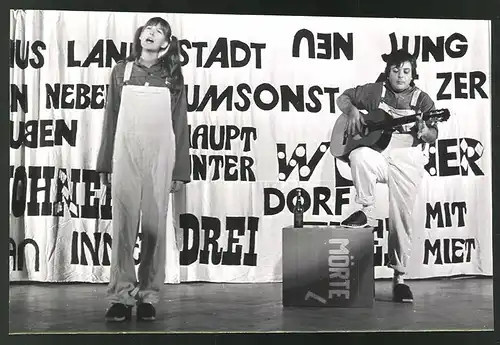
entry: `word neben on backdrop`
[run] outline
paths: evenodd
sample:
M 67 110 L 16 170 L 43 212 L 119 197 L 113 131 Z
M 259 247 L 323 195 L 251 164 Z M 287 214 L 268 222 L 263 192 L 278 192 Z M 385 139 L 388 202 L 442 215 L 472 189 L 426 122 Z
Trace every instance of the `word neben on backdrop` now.
M 436 26 L 433 20 L 379 19 L 377 30 L 360 18 L 258 17 L 173 14 L 166 16 L 178 38 L 187 96 L 192 182 L 175 199 L 178 206 L 168 217 L 167 231 L 175 232 L 176 244 L 169 247 L 179 262 L 167 262 L 167 270 L 178 269 L 181 273 L 174 281 L 263 282 L 281 280 L 281 230 L 291 224 L 296 191 L 301 188 L 306 219 L 339 222 L 355 209 L 355 193 L 348 166 L 329 155 L 330 133 L 339 114 L 335 101 L 345 89 L 370 82 L 386 67 L 381 56 L 404 47 L 418 58 L 419 78 L 416 83 L 434 99 L 437 108 L 450 108 L 452 116 L 448 122 L 440 125 L 440 139 L 425 148 L 429 159 L 414 213 L 414 232 L 419 234 L 413 245 L 410 279 L 465 274 L 492 275 L 490 93 L 489 26 L 488 22 L 455 20 Z M 135 29 L 127 23 L 142 23 L 156 14 L 66 12 L 46 11 L 11 11 L 10 56 L 10 280 L 106 282 L 109 277 L 112 239 L 112 202 L 110 189 L 101 185 L 95 167 L 111 69 L 132 51 L 131 37 Z M 378 225 L 374 231 L 375 278 L 389 277 L 387 250 L 388 214 L 383 192 L 377 199 Z M 254 20 L 276 24 L 280 29 L 270 31 L 254 26 Z M 138 235 L 134 260 L 139 265 L 142 234 Z M 111 16 L 123 26 L 108 26 L 105 20 Z M 209 30 L 213 21 L 225 24 Z M 404 22 L 407 29 L 390 29 Z M 230 35 L 220 28 L 234 27 Z

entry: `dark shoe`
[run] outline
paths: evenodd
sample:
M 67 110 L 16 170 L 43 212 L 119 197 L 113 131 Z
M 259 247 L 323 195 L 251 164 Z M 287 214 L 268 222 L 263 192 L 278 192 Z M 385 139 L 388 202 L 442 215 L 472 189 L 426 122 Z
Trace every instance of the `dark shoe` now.
M 155 309 L 153 305 L 149 303 L 142 303 L 138 305 L 137 310 L 137 320 L 140 321 L 154 321 L 155 319 L 156 314 Z
M 413 295 L 409 287 L 405 284 L 397 284 L 394 286 L 393 293 L 393 300 L 394 302 L 403 303 L 412 303 L 413 301 Z
M 362 211 L 356 211 L 347 218 L 342 222 L 341 221 L 341 226 L 343 226 L 349 228 L 362 228 L 368 225 L 368 220 L 366 214 Z
M 105 320 L 109 322 L 122 322 L 131 320 L 131 316 L 132 308 L 131 306 L 127 306 L 123 304 L 119 303 L 112 305 L 107 312 L 105 316 Z

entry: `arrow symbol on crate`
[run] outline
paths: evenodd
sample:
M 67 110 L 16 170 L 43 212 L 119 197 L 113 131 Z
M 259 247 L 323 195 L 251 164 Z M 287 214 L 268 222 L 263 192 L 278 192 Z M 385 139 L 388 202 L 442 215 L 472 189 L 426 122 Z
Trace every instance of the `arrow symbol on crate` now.
M 310 298 L 314 299 L 318 301 L 323 304 L 326 304 L 327 300 L 320 296 L 316 294 L 311 291 L 308 291 L 305 296 L 305 300 L 308 300 Z

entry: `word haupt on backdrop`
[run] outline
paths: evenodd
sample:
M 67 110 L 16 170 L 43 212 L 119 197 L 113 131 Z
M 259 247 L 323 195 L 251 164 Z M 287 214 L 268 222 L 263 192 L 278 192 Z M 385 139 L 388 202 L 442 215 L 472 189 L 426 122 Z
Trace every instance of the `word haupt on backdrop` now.
M 438 108 L 449 108 L 453 116 L 439 126 L 439 140 L 428 147 L 429 161 L 413 215 L 415 238 L 408 278 L 426 278 L 464 274 L 492 276 L 490 25 L 489 21 L 219 15 L 40 11 L 10 11 L 10 281 L 83 282 L 108 282 L 112 239 L 111 192 L 101 185 L 95 169 L 104 116 L 105 96 L 112 68 L 130 53 L 134 32 L 150 18 L 159 15 L 170 23 L 174 34 L 180 41 L 182 66 L 187 90 L 192 182 L 175 195 L 168 215 L 166 284 L 188 281 L 235 282 L 281 282 L 281 229 L 292 224 L 293 198 L 298 187 L 304 192 L 305 221 L 340 221 L 357 208 L 349 166 L 329 153 L 331 131 L 340 113 L 334 101 L 347 88 L 375 81 L 386 66 L 381 56 L 404 47 L 417 56 L 418 86 L 428 93 Z M 380 224 L 374 232 L 375 278 L 391 277 L 392 271 L 385 267 L 387 259 L 387 188 L 381 184 L 377 188 L 376 214 Z M 137 265 L 140 261 L 141 235 L 134 250 Z

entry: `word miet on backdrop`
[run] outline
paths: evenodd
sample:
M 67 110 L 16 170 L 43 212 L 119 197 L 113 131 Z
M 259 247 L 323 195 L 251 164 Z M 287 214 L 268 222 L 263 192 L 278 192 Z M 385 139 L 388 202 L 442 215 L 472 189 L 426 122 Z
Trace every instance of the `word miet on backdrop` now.
M 233 232 L 229 232 L 229 242 L 226 251 L 219 247 L 218 237 L 206 237 L 203 248 L 200 249 L 199 232 L 195 236 L 192 248 L 184 249 L 180 252 L 180 265 L 187 266 L 197 261 L 199 256 L 199 264 L 226 265 L 236 265 L 257 266 L 257 254 L 255 250 L 255 228 L 250 229 L 250 248 L 248 252 L 243 253 L 240 245 L 232 246 L 238 242 L 236 238 L 232 236 Z M 92 240 L 88 233 L 73 231 L 71 249 L 71 265 L 77 265 L 110 266 L 111 249 L 112 239 L 110 233 L 93 233 Z M 426 239 L 424 245 L 424 258 L 422 264 L 427 265 L 439 265 L 471 262 L 472 251 L 476 249 L 476 240 L 472 238 L 441 238 L 433 241 Z M 34 271 L 39 273 L 40 263 L 40 250 L 38 244 L 32 239 L 26 239 L 18 244 L 14 239 L 10 238 L 9 243 L 10 250 L 9 255 L 12 259 L 12 271 L 23 271 L 26 253 L 27 249 L 34 250 Z M 383 244 L 384 237 L 383 232 L 387 230 L 388 219 L 379 220 L 379 224 L 375 230 L 376 237 L 374 241 L 374 267 L 384 267 L 388 261 L 388 254 Z M 139 233 L 134 253 L 134 261 L 137 266 L 141 260 L 141 253 L 140 248 L 142 241 L 142 233 Z M 250 217 L 247 223 L 257 225 L 257 220 Z M 233 223 L 244 224 L 245 219 L 235 219 Z M 180 217 L 189 217 L 196 222 L 196 216 L 185 214 Z M 184 248 L 187 248 L 188 237 L 184 236 Z M 241 228 L 237 230 L 240 235 L 245 229 Z M 210 243 L 213 249 L 209 249 Z M 87 253 L 91 253 L 89 259 Z
M 56 169 L 56 167 L 29 167 L 27 176 L 23 166 L 15 169 L 11 165 L 11 178 L 14 177 L 13 186 L 12 211 L 14 216 L 63 216 L 68 209 L 71 217 L 94 219 L 111 219 L 111 195 L 108 189 L 104 204 L 100 205 L 97 191 L 100 187 L 98 175 L 94 171 L 88 170 L 72 169 L 69 177 L 66 169 Z M 241 258 L 241 248 L 236 247 L 234 254 L 229 248 L 224 256 L 218 249 L 217 241 L 220 237 L 222 225 L 220 219 L 209 217 L 201 217 L 201 224 L 195 216 L 187 214 L 180 217 L 180 226 L 185 229 L 199 229 L 193 232 L 195 246 L 181 253 L 181 264 L 188 264 L 196 261 L 199 248 L 200 228 L 206 231 L 210 229 L 214 230 L 211 236 L 205 236 L 204 248 L 200 252 L 200 263 L 208 263 L 209 244 L 213 245 L 215 255 L 212 259 L 213 264 L 228 263 L 229 253 Z M 471 250 L 476 248 L 474 239 L 455 239 L 438 239 L 433 243 L 426 239 L 424 264 L 428 264 L 430 253 L 435 257 L 435 264 L 470 261 Z M 431 223 L 439 228 L 445 228 L 453 226 L 463 227 L 467 206 L 465 202 L 438 202 L 434 204 L 427 203 L 426 228 L 431 228 Z M 72 263 L 87 265 L 88 261 L 85 257 L 84 248 L 90 251 L 93 263 L 107 265 L 109 257 L 106 249 L 101 262 L 98 253 L 101 244 L 106 248 L 111 247 L 111 237 L 107 234 L 96 233 L 92 242 L 86 233 L 73 232 Z M 300 175 L 302 180 L 308 180 L 325 151 L 318 148 L 309 162 L 306 155 L 297 155 L 296 151 L 301 148 L 307 152 L 305 144 L 296 147 L 287 165 L 286 150 L 284 144 L 278 144 L 277 152 L 284 152 L 279 164 L 283 181 L 289 177 L 293 169 L 299 169 L 301 165 L 308 167 L 309 173 L 307 177 Z M 327 214 L 334 215 L 327 203 L 333 192 L 329 187 L 315 186 L 312 192 L 304 189 L 299 189 L 304 195 L 304 212 L 312 207 L 312 215 Z M 295 190 L 289 191 L 286 200 L 281 190 L 274 188 L 264 188 L 264 216 L 274 215 L 284 211 L 285 204 L 292 213 L 294 205 L 293 201 Z M 237 231 L 240 237 L 248 230 L 250 232 L 251 250 L 243 257 L 254 258 L 255 233 L 257 229 L 258 220 L 233 219 L 229 216 L 226 220 L 229 242 L 236 243 L 234 235 L 235 224 L 241 224 Z M 349 204 L 349 199 L 343 196 L 350 193 L 351 181 L 341 175 L 335 159 L 335 171 L 336 179 L 335 215 L 342 214 L 341 206 Z M 451 164 L 450 155 L 457 161 L 457 155 L 448 151 L 449 143 L 444 146 L 446 153 L 439 162 L 440 170 L 447 172 L 447 176 L 454 175 L 467 176 L 469 170 Z M 388 259 L 382 257 L 382 242 L 387 228 L 386 222 L 380 220 L 376 230 L 375 249 L 375 264 L 382 266 Z M 481 156 L 476 152 L 477 157 L 470 164 L 473 175 L 484 175 L 475 161 Z M 77 201 L 82 197 L 77 195 L 79 182 L 84 184 L 84 204 L 78 205 Z M 51 202 L 52 181 L 57 175 L 56 202 Z M 466 148 L 460 151 L 461 162 L 467 157 L 472 158 L 465 153 L 470 151 Z M 439 151 L 431 148 L 431 162 L 436 161 L 435 156 Z M 28 174 L 30 185 L 30 201 L 26 203 L 27 199 Z M 292 159 L 297 159 L 298 165 L 290 169 Z M 461 248 L 467 254 L 459 256 L 456 251 Z M 278 204 L 271 204 L 272 197 L 278 197 Z M 434 168 L 427 165 L 426 168 L 430 176 Z M 43 202 L 38 202 L 39 193 L 43 193 Z M 256 262 L 252 259 L 243 259 L 244 263 Z M 41 178 L 45 186 L 39 187 Z M 190 237 L 188 232 L 185 237 L 186 241 Z M 81 249 L 77 249 L 79 240 Z M 247 222 L 249 229 L 244 229 Z M 17 247 L 14 241 L 12 248 Z M 18 258 L 19 266 L 22 261 Z M 457 147 L 459 140 L 455 140 Z
M 189 265 L 199 260 L 199 264 L 226 265 L 238 265 L 255 266 L 257 262 L 257 255 L 255 251 L 255 236 L 258 229 L 258 218 L 252 217 L 226 217 L 226 230 L 228 234 L 227 250 L 219 249 L 219 240 L 221 233 L 221 227 L 220 220 L 214 217 L 203 217 L 201 219 L 201 229 L 207 232 L 202 248 L 200 248 L 200 231 L 193 231 L 193 246 L 188 247 L 190 232 L 186 233 L 184 237 L 184 248 L 180 254 L 180 265 Z M 90 262 L 95 266 L 109 266 L 112 239 L 109 233 L 95 232 L 92 240 L 86 232 L 79 233 L 73 230 L 72 236 L 71 257 L 71 264 L 88 266 Z M 429 239 L 425 239 L 423 264 L 428 264 L 433 256 L 435 265 L 450 264 L 465 262 L 470 262 L 472 250 L 476 249 L 475 238 L 443 238 L 435 240 L 433 244 Z M 427 203 L 427 211 L 426 228 L 431 228 L 431 222 L 441 229 L 452 226 L 452 222 L 459 227 L 466 226 L 464 221 L 467 210 L 465 202 L 442 203 L 438 202 L 434 205 Z M 18 245 L 11 237 L 10 242 L 10 254 L 13 258 L 13 270 L 23 270 L 25 251 L 28 244 L 35 249 L 35 271 L 39 270 L 39 246 L 34 240 L 26 239 Z M 385 266 L 388 260 L 387 252 L 383 248 L 384 234 L 388 226 L 388 219 L 380 220 L 375 230 L 375 244 L 374 266 Z M 297 202 L 293 207 L 294 225 L 300 228 L 303 224 L 303 214 L 307 208 L 307 203 L 302 204 L 301 189 L 297 189 Z M 199 219 L 191 214 L 181 214 L 180 219 L 180 226 L 186 231 L 190 229 L 200 229 Z M 241 246 L 237 245 L 238 241 L 237 236 L 243 236 L 247 230 L 250 234 L 250 244 L 248 252 L 243 253 Z M 140 232 L 136 245 L 137 250 L 135 260 L 136 265 L 140 263 L 140 246 L 143 238 Z M 86 251 L 90 253 L 90 259 L 87 259 Z
M 30 201 L 26 203 L 26 180 L 20 179 L 21 195 L 17 195 L 19 188 L 13 188 L 12 211 L 14 216 L 63 216 L 69 212 L 71 217 L 107 220 L 111 219 L 111 194 L 107 192 L 104 204 L 100 205 L 97 191 L 92 189 L 92 184 L 99 190 L 99 177 L 94 171 L 73 169 L 70 178 L 65 168 L 58 171 L 56 202 L 50 202 L 52 182 L 56 167 L 29 167 L 29 174 L 31 181 Z M 198 252 L 200 256 L 200 263 L 209 264 L 209 245 L 212 245 L 212 264 L 256 264 L 255 245 L 255 234 L 258 228 L 258 219 L 241 217 L 229 217 L 225 218 L 226 228 L 222 229 L 222 221 L 214 217 L 201 217 L 201 222 L 193 214 L 181 215 L 180 226 L 186 230 L 184 248 L 188 248 L 188 240 L 191 236 L 189 229 L 193 229 L 193 246 L 181 252 L 181 264 L 189 265 L 197 260 Z M 109 234 L 95 233 L 92 240 L 87 233 L 72 232 L 72 264 L 88 265 L 90 260 L 94 265 L 108 265 L 111 245 L 111 238 Z M 434 257 L 434 264 L 469 262 L 471 257 L 471 251 L 476 248 L 474 239 L 449 238 L 451 239 L 436 239 L 433 243 L 426 238 L 425 245 L 424 264 L 428 264 L 430 257 Z M 453 226 L 464 227 L 467 208 L 465 201 L 426 203 L 426 228 L 436 227 L 442 229 Z M 333 192 L 327 187 L 315 186 L 312 193 L 304 189 L 298 189 L 304 192 L 304 201 L 303 210 L 307 211 L 312 207 L 312 215 L 326 214 L 333 215 L 332 211 L 326 202 Z M 284 197 L 278 189 L 265 188 L 264 216 L 273 215 L 284 211 L 285 205 Z M 349 199 L 343 196 L 350 193 L 351 181 L 343 177 L 336 166 L 336 179 L 337 183 L 335 203 L 335 215 L 341 215 L 341 206 L 349 204 Z M 380 220 L 375 232 L 375 266 L 383 266 L 387 261 L 387 253 L 383 253 L 383 245 L 388 220 Z M 18 245 L 11 238 L 11 255 L 15 257 L 18 246 L 18 268 L 23 266 L 24 249 L 29 243 L 39 253 L 36 243 L 24 241 Z M 249 231 L 250 249 L 246 254 L 237 246 L 232 250 L 232 245 L 237 243 L 237 236 L 244 236 Z M 228 232 L 228 248 L 223 254 L 217 245 L 222 231 Z M 85 185 L 83 205 L 77 205 L 77 186 L 81 179 Z M 288 193 L 286 205 L 291 213 L 294 207 L 293 200 L 295 189 Z M 203 244 L 200 243 L 200 229 L 208 232 Z M 278 196 L 279 203 L 271 205 L 272 196 Z M 46 184 L 42 187 L 37 187 L 42 176 Z M 43 193 L 43 202 L 38 202 L 39 193 Z M 87 260 L 85 250 L 90 251 L 91 259 Z M 101 247 L 105 247 L 101 258 L 99 252 Z M 140 248 L 140 236 L 136 247 Z M 16 173 L 23 170 L 17 168 Z M 140 256 L 135 261 L 140 262 Z
M 14 216 L 64 216 L 64 208 L 74 217 L 97 219 L 111 219 L 111 196 L 108 192 L 101 206 L 95 190 L 100 188 L 98 175 L 93 170 L 77 169 L 66 169 L 47 166 L 11 167 L 11 176 L 13 180 L 12 209 Z M 266 47 L 265 43 L 246 43 L 221 37 L 210 50 L 207 42 L 180 41 L 183 66 L 190 62 L 189 50 L 196 51 L 196 68 L 209 68 L 215 63 L 219 63 L 221 68 L 237 68 L 252 64 L 254 68 L 262 68 L 262 54 Z M 430 176 L 485 175 L 476 163 L 482 155 L 482 144 L 473 138 L 439 139 L 429 150 L 430 160 L 425 167 Z M 317 113 L 323 109 L 318 96 L 327 94 L 330 113 L 335 113 L 334 97 L 339 91 L 338 87 L 312 86 L 306 91 L 311 103 L 306 103 L 304 85 L 297 85 L 294 92 L 289 85 L 280 85 L 280 92 L 272 85 L 264 82 L 253 90 L 253 101 L 261 110 L 273 110 L 281 100 L 281 111 L 290 111 L 290 104 L 299 112 Z M 74 119 L 69 126 L 62 120 L 18 121 L 18 137 L 14 137 L 15 124 L 11 120 L 11 148 L 62 146 L 65 142 L 71 146 L 76 146 L 78 122 Z M 204 247 L 200 252 L 200 263 L 209 263 L 208 243 L 213 245 L 212 264 L 239 264 L 242 258 L 245 265 L 256 265 L 256 256 L 254 250 L 258 219 L 239 217 L 227 220 L 240 236 L 249 230 L 252 246 L 243 256 L 239 245 L 233 253 L 230 242 L 227 251 L 218 250 L 217 241 L 220 236 L 220 220 L 202 216 L 201 229 L 219 229 L 212 237 L 208 237 Z M 303 29 L 296 32 L 292 46 L 292 57 L 302 58 L 299 50 L 304 41 L 307 46 L 307 59 L 341 59 L 341 53 L 348 61 L 353 59 L 353 33 L 347 34 L 347 39 L 340 33 L 316 33 Z M 107 85 L 65 84 L 46 85 L 46 109 L 103 109 Z M 229 85 L 220 93 L 216 85 L 209 86 L 202 99 L 199 85 L 194 85 L 189 98 L 188 111 L 202 111 L 210 103 L 211 111 L 217 111 L 225 100 L 227 110 L 247 111 L 251 104 L 249 95 L 252 91 L 248 84 L 242 83 L 235 87 Z M 440 72 L 435 77 L 443 80 L 436 98 L 440 100 L 456 98 L 489 98 L 482 88 L 487 76 L 481 71 L 468 72 Z M 244 142 L 246 152 L 250 150 L 250 142 L 258 137 L 254 127 L 240 127 L 229 125 L 219 129 L 219 142 L 214 142 L 216 127 L 203 125 L 190 130 L 191 148 L 230 149 L 231 140 L 238 138 Z M 431 55 L 436 62 L 444 61 L 445 57 L 462 58 L 468 51 L 467 39 L 458 32 L 447 37 L 415 36 L 413 54 L 422 57 L 423 62 L 430 61 Z M 319 214 L 320 206 L 327 215 L 341 214 L 341 207 L 348 201 L 343 197 L 353 184 L 340 174 L 335 160 L 336 181 L 340 182 L 333 192 L 329 187 L 315 187 L 313 191 L 303 190 L 304 213 L 312 206 L 314 215 Z M 130 53 L 131 43 L 121 42 L 118 49 L 113 41 L 100 39 L 84 60 L 75 56 L 75 41 L 68 41 L 68 67 L 110 67 Z M 476 247 L 473 239 L 439 239 L 432 244 L 426 239 L 424 264 L 428 262 L 430 254 L 435 255 L 435 264 L 470 261 L 471 250 Z M 84 252 L 84 246 L 90 251 L 94 265 L 109 264 L 109 253 L 104 250 L 103 259 L 99 260 L 98 251 L 102 237 L 104 248 L 110 248 L 111 239 L 109 234 L 97 234 L 92 242 L 85 232 L 79 235 L 76 231 L 73 236 L 72 264 L 88 264 Z M 10 67 L 39 69 L 44 66 L 46 44 L 40 41 L 26 42 L 26 52 L 21 52 L 21 40 L 11 40 Z M 436 220 L 438 228 L 451 227 L 451 214 L 456 215 L 459 226 L 464 226 L 465 202 L 438 202 L 433 205 L 428 202 L 426 225 L 428 229 L 432 220 Z M 230 157 L 233 161 L 222 162 L 220 156 L 202 157 L 193 156 L 193 180 L 205 180 L 207 168 L 212 164 L 226 167 L 223 173 L 215 173 L 210 179 L 239 180 L 229 173 L 228 167 L 234 167 L 237 156 Z M 309 173 L 304 176 L 299 174 L 299 180 L 308 180 L 326 150 L 318 148 L 309 162 L 305 154 L 300 157 L 295 154 L 300 146 L 307 152 L 306 144 L 298 144 L 291 157 L 298 163 L 298 169 L 307 165 Z M 283 212 L 285 204 L 283 192 L 273 188 L 265 188 L 265 216 Z M 11 112 L 18 112 L 19 106 L 24 113 L 29 113 L 27 86 L 11 84 Z M 286 180 L 294 169 L 286 159 L 286 144 L 277 143 L 276 151 L 284 153 L 278 160 L 280 180 Z M 241 157 L 239 181 L 255 181 L 255 175 L 251 169 L 253 162 L 252 157 Z M 36 248 L 38 244 L 24 241 L 18 245 L 11 239 L 11 256 L 17 257 L 17 268 L 22 267 L 24 249 L 29 243 Z M 181 264 L 197 261 L 199 247 L 181 252 Z M 200 227 L 199 221 L 194 215 L 181 215 L 181 225 Z M 83 204 L 78 205 L 77 186 L 80 182 L 84 184 Z M 335 213 L 325 204 L 334 192 L 336 195 Z M 381 240 L 387 220 L 380 220 L 376 233 Z M 293 190 L 288 194 L 286 205 L 289 211 L 293 211 Z M 51 184 L 54 179 L 57 184 L 55 202 L 51 203 Z M 392 50 L 397 50 L 398 44 L 395 33 L 389 34 Z M 375 264 L 382 265 L 383 261 L 380 244 L 377 249 Z M 270 103 L 263 102 L 260 95 L 268 91 L 273 97 Z M 278 206 L 271 206 L 269 198 L 272 194 L 279 198 Z M 409 36 L 402 36 L 403 48 L 409 49 Z M 236 59 L 237 50 L 244 52 L 243 60 Z M 234 232 L 229 231 L 229 241 L 235 243 Z M 244 103 L 232 101 L 236 93 Z M 43 193 L 43 203 L 37 201 L 38 193 Z M 464 255 L 456 255 L 456 248 L 462 248 Z M 39 188 L 39 179 L 44 179 L 46 185 Z M 30 201 L 26 203 L 29 180 Z M 77 247 L 80 241 L 81 247 L 79 259 Z

